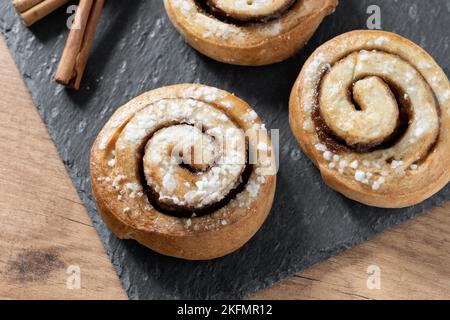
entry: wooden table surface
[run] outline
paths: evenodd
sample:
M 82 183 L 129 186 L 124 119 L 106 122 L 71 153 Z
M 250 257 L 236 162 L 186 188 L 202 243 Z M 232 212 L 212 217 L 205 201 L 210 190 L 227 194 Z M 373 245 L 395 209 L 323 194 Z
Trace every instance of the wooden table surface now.
M 126 295 L 85 210 L 69 178 L 53 144 L 36 110 L 7 49 L 3 37 L 0 37 L 0 267 L 0 299 L 126 299 Z M 445 205 L 391 230 L 367 242 L 296 275 L 250 297 L 256 299 L 450 299 L 450 202 Z M 380 271 L 380 287 L 369 289 L 367 285 L 369 266 L 377 266 Z M 71 270 L 80 270 L 80 289 L 67 287 L 67 283 Z

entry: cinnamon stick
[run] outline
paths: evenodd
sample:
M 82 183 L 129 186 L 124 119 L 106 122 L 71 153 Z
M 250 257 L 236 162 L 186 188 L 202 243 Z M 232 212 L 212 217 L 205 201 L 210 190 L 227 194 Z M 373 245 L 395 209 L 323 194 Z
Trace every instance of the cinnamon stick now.
M 41 19 L 70 1 L 71 0 L 13 0 L 13 5 L 20 16 L 22 21 L 27 27 L 30 26 Z
M 13 0 L 13 4 L 15 8 L 18 13 L 22 13 L 28 10 L 39 3 L 45 1 L 43 0 Z
M 93 42 L 97 26 L 100 19 L 102 9 L 104 4 L 104 0 L 80 0 L 74 21 L 77 27 L 71 29 L 55 76 L 55 81 L 71 89 L 78 90 L 80 86 L 81 81 Z

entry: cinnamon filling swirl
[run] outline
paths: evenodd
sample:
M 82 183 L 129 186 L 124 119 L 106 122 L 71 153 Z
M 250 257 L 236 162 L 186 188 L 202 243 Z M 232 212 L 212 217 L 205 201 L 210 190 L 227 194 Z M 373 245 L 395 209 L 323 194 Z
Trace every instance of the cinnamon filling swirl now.
M 407 62 L 397 56 L 381 51 L 362 51 L 354 52 L 338 61 L 328 68 L 321 78 L 315 106 L 312 112 L 312 116 L 319 139 L 331 151 L 338 153 L 353 151 L 359 153 L 364 153 L 392 148 L 398 143 L 409 144 L 414 141 L 429 133 L 425 143 L 428 147 L 420 151 L 419 158 L 428 153 L 430 146 L 434 145 L 439 133 L 438 109 L 434 95 L 426 82 L 417 70 Z M 400 74 L 406 74 L 405 78 L 401 78 Z
M 319 169 L 322 177 L 329 186 L 347 197 L 368 205 L 387 208 L 401 208 L 419 203 L 442 189 L 449 181 L 449 166 L 448 147 L 450 139 L 449 122 L 450 85 L 444 72 L 429 55 L 418 46 L 396 34 L 386 32 L 361 30 L 347 33 L 330 40 L 315 51 L 305 64 L 293 88 L 290 101 L 290 120 L 294 135 L 305 152 Z
M 92 189 L 100 214 L 114 233 L 121 239 L 134 239 L 156 251 L 171 256 L 192 260 L 207 260 L 225 255 L 239 248 L 253 236 L 269 214 L 275 192 L 276 175 L 275 156 L 272 151 L 272 143 L 265 127 L 254 110 L 246 103 L 230 93 L 216 88 L 195 84 L 181 84 L 153 90 L 133 99 L 117 110 L 99 134 L 92 148 L 90 164 Z
M 209 134 L 210 132 L 204 128 L 200 129 L 191 124 L 181 123 L 172 123 L 171 126 L 164 127 L 155 132 L 149 139 L 141 155 L 142 161 L 139 165 L 139 174 L 144 193 L 153 207 L 162 213 L 176 217 L 199 217 L 211 214 L 225 206 L 241 192 L 245 189 L 253 169 L 248 160 L 248 141 L 243 140 L 238 137 L 239 143 L 246 147 L 238 157 L 237 163 L 229 163 L 225 166 L 234 166 L 239 175 L 231 180 L 232 188 L 221 190 L 223 194 L 212 197 L 210 201 L 206 200 L 208 193 L 201 190 L 197 192 L 197 197 L 191 189 L 198 187 L 204 183 L 213 180 L 215 184 L 219 183 L 219 175 L 213 175 L 220 171 L 221 161 L 225 160 L 220 155 L 220 149 L 225 141 L 219 141 L 224 137 L 216 137 Z M 174 167 L 158 177 L 158 172 L 161 172 L 161 162 L 169 163 Z M 174 191 L 180 188 L 184 189 L 179 192 Z M 228 174 L 225 169 L 222 173 Z M 197 201 L 200 197 L 203 201 Z
M 242 25 L 250 23 L 263 23 L 280 18 L 280 17 L 294 5 L 297 0 L 227 0 L 223 1 L 213 0 L 194 0 L 199 9 L 205 13 L 221 21 L 237 25 Z
M 165 9 L 172 23 L 190 45 L 196 50 L 213 59 L 226 63 L 238 65 L 259 66 L 271 64 L 282 61 L 292 56 L 300 50 L 311 37 L 324 18 L 333 12 L 338 4 L 338 0 L 178 0 L 164 0 Z

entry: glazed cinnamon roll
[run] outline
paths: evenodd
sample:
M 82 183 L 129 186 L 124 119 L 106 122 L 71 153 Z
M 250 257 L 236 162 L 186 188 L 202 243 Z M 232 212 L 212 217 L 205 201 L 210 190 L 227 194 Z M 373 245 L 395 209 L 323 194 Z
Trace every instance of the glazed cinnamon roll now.
M 139 96 L 117 110 L 102 130 L 92 148 L 90 165 L 93 193 L 101 216 L 115 234 L 121 239 L 133 239 L 162 254 L 192 260 L 213 259 L 227 254 L 239 248 L 253 236 L 265 220 L 271 208 L 275 190 L 275 163 L 271 140 L 256 113 L 247 104 L 230 93 L 208 86 L 187 84 L 161 88 Z
M 230 64 L 255 66 L 271 64 L 285 60 L 300 50 L 312 36 L 324 18 L 333 12 L 338 4 L 338 0 L 164 0 L 166 11 L 173 24 L 191 46 L 200 52 L 213 59 Z
M 396 34 L 378 31 L 354 31 L 340 36 L 326 43 L 314 52 L 305 64 L 293 88 L 290 100 L 290 121 L 293 132 L 303 150 L 319 169 L 325 182 L 334 189 L 352 199 L 371 206 L 394 208 L 410 206 L 422 202 L 443 188 L 450 181 L 450 84 L 445 74 L 431 56 L 418 46 Z

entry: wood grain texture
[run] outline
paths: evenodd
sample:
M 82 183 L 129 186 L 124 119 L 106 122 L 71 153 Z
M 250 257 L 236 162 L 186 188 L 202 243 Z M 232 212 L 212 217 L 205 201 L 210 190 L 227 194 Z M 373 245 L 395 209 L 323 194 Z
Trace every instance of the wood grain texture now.
M 0 299 L 88 299 L 92 298 L 111 299 L 124 299 L 126 296 L 99 239 L 54 147 L 11 58 L 2 37 L 0 44 L 0 64 L 2 68 L 0 75 L 0 248 Z M 81 273 L 81 288 L 69 290 L 66 286 L 66 280 L 70 276 L 66 273 L 68 266 L 79 266 Z
M 85 210 L 79 199 L 51 140 L 35 108 L 1 36 L 0 43 L 0 62 L 2 69 L 0 76 L 0 286 L 0 299 L 125 299 L 125 294 Z M 450 299 L 450 207 L 449 203 L 355 248 L 307 270 L 268 289 L 255 294 L 252 299 Z M 67 268 L 71 265 L 81 266 L 81 290 L 66 289 Z M 377 265 L 381 272 L 381 290 L 367 290 L 367 268 L 371 265 Z
M 266 290 L 257 294 L 252 298 L 259 299 L 275 298 L 284 299 L 450 299 L 450 202 L 444 206 L 433 210 L 429 213 L 407 222 L 375 238 L 309 269 Z M 369 276 L 366 269 L 374 264 L 380 268 L 380 289 L 367 289 L 367 280 Z

